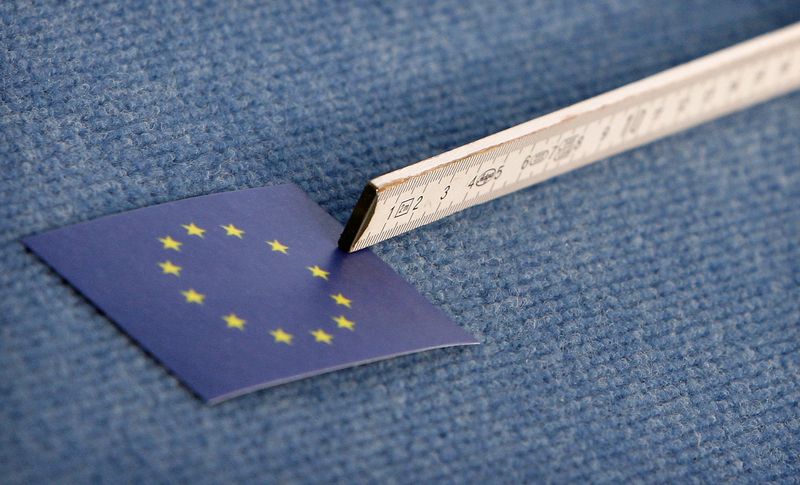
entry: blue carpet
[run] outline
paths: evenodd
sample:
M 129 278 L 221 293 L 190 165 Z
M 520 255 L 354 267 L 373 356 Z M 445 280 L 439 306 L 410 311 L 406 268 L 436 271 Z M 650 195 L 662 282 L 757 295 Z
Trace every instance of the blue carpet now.
M 368 178 L 800 19 L 796 1 L 716 1 L 490 2 L 479 0 L 378 4 L 333 2 L 217 3 L 1 3 L 0 8 L 0 481 L 7 482 L 343 482 L 407 483 L 552 481 L 557 482 L 798 482 L 800 464 L 800 94 L 790 95 L 470 210 L 379 245 L 375 251 L 459 324 L 479 337 L 483 346 L 423 353 L 292 383 L 211 407 L 203 405 L 20 244 L 21 236 L 108 214 L 196 195 L 293 181 L 343 223 Z

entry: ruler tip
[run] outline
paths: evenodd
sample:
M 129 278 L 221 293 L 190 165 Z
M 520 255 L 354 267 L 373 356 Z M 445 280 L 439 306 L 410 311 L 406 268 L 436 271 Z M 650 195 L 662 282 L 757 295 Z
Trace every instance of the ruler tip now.
M 353 252 L 372 216 L 375 208 L 377 197 L 377 191 L 375 187 L 372 183 L 368 183 L 363 190 L 341 235 L 338 242 L 339 248 L 347 252 Z

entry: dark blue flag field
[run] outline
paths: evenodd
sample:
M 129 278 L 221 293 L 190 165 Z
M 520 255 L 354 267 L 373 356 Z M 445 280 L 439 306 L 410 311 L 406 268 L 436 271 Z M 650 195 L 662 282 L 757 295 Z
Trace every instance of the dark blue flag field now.
M 478 343 L 370 251 L 348 254 L 336 248 L 341 226 L 294 185 L 283 185 L 192 198 L 114 215 L 29 237 L 23 242 L 35 252 L 207 402 L 218 402 L 250 391 L 346 367 L 428 349 Z

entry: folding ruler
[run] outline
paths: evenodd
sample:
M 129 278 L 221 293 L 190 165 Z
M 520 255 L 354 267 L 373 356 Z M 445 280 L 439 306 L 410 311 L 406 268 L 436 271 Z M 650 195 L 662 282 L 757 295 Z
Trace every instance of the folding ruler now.
M 347 251 L 355 251 L 437 220 L 471 206 L 505 195 L 599 160 L 791 91 L 800 87 L 800 22 L 722 50 L 508 129 L 458 148 L 373 179 L 367 185 L 358 201 L 339 241 L 340 247 Z

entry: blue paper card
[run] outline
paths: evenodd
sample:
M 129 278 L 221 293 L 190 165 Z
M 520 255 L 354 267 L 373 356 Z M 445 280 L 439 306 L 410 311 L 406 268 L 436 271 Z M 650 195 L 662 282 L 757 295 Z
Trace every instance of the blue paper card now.
M 283 185 L 198 197 L 118 214 L 28 237 L 23 242 L 57 271 L 202 398 L 213 403 L 254 390 L 355 365 L 429 349 L 478 343 L 423 297 L 368 249 L 350 255 L 336 248 L 342 227 L 294 185 Z

